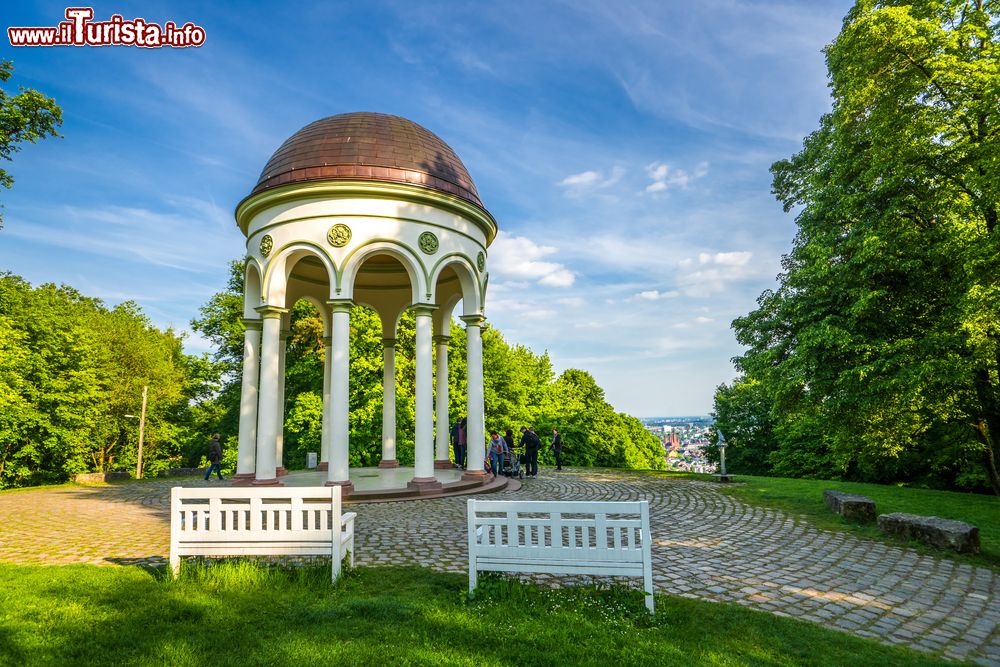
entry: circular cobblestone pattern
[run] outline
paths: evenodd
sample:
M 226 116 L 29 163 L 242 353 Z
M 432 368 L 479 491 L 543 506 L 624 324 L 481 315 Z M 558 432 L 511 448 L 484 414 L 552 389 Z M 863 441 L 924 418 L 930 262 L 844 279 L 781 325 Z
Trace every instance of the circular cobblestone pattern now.
M 745 505 L 723 493 L 714 483 L 656 477 L 634 473 L 579 470 L 543 471 L 538 478 L 526 480 L 521 490 L 496 493 L 492 498 L 544 500 L 650 500 L 654 580 L 657 592 L 741 604 L 780 615 L 794 617 L 891 644 L 902 644 L 950 658 L 1000 667 L 1000 577 L 990 570 L 844 534 L 819 530 L 784 512 Z M 0 494 L 0 561 L 40 564 L 86 563 L 160 565 L 167 561 L 169 488 L 177 481 L 160 480 L 107 486 L 52 488 Z M 449 572 L 467 572 L 465 496 L 415 501 L 349 505 L 357 514 L 357 565 L 418 564 Z M 184 486 L 214 484 L 186 478 Z

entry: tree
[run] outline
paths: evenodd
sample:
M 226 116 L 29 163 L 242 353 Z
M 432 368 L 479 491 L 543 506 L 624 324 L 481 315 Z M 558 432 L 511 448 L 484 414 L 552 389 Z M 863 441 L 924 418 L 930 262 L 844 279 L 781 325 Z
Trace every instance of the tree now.
M 1000 232 L 997 228 L 1000 145 L 998 2 L 926 1 L 910 3 L 862 0 L 847 15 L 842 32 L 827 51 L 834 105 L 797 155 L 773 165 L 774 192 L 789 211 L 798 207 L 798 232 L 776 290 L 763 293 L 756 311 L 733 322 L 738 338 L 749 350 L 736 361 L 745 382 L 758 383 L 764 400 L 753 402 L 739 423 L 772 423 L 775 445 L 768 459 L 775 474 L 837 475 L 874 481 L 917 480 L 976 485 L 969 471 L 970 452 L 978 451 L 980 478 L 1000 494 L 996 465 L 1000 424 L 998 385 L 1000 320 Z M 718 413 L 731 406 L 732 392 L 722 392 L 716 405 Z
M 12 97 L 0 87 L 0 158 L 11 161 L 23 142 L 33 143 L 48 136 L 60 136 L 56 130 L 62 123 L 62 112 L 54 100 L 35 90 L 21 87 L 18 94 Z M 13 74 L 13 62 L 4 59 L 0 64 L 0 82 L 7 82 Z M 9 189 L 13 186 L 13 177 L 4 169 L 0 167 L 0 186 Z M 0 229 L 3 223 L 2 214 L 0 214 Z
M 35 288 L 17 276 L 0 273 L 0 488 L 61 481 L 78 472 L 134 469 L 137 449 L 137 424 L 124 416 L 138 411 L 142 387 L 148 385 L 150 397 L 145 439 L 144 466 L 149 473 L 180 463 L 180 451 L 190 432 L 192 402 L 207 393 L 204 385 L 216 378 L 206 360 L 182 354 L 181 339 L 169 330 L 163 332 L 152 326 L 135 304 L 127 302 L 109 310 L 97 299 L 87 298 L 71 288 L 46 284 Z
M 730 385 L 721 385 L 717 388 L 715 396 L 715 428 L 726 437 L 728 462 L 732 469 L 744 474 L 765 475 L 772 473 L 770 455 L 777 447 L 772 414 L 771 401 L 759 380 L 739 377 Z M 710 460 L 717 459 L 717 448 L 708 448 L 707 455 Z

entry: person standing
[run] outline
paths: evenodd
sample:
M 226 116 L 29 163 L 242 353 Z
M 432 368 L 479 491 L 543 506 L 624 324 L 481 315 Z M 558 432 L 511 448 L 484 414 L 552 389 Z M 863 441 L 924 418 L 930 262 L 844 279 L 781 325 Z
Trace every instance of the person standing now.
M 518 455 L 514 450 L 515 442 L 511 428 L 507 428 L 502 439 L 503 439 L 505 446 L 505 455 L 512 466 L 515 464 Z
M 213 471 L 215 471 L 220 481 L 224 479 L 221 473 L 222 447 L 220 441 L 220 434 L 214 433 L 208 447 L 208 458 L 211 464 L 207 470 L 204 479 L 208 481 Z
M 491 431 L 490 435 L 491 437 L 488 451 L 491 469 L 494 477 L 498 477 L 502 473 L 503 465 L 503 457 L 504 443 L 497 431 Z
M 457 462 L 462 469 L 466 469 L 467 447 L 467 418 L 462 418 L 459 423 L 458 438 L 459 459 Z
M 459 442 L 459 432 L 461 425 L 461 420 L 457 418 L 450 430 L 451 441 L 454 453 L 455 467 L 460 468 L 462 467 L 462 458 Z
M 522 436 L 519 445 L 524 447 L 527 471 L 525 476 L 532 477 L 536 477 L 538 470 L 538 453 L 541 446 L 541 441 L 531 428 L 521 426 Z
M 561 435 L 554 427 L 552 431 L 553 435 L 553 438 L 550 445 L 550 451 L 554 452 L 557 466 L 557 471 L 562 471 L 561 462 L 562 444 Z

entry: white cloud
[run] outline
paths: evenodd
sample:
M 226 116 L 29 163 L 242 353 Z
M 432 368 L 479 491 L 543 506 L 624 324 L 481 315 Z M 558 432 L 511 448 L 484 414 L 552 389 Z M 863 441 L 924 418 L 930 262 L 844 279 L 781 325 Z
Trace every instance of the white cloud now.
M 490 302 L 490 316 L 494 318 L 506 315 L 515 317 L 520 321 L 530 320 L 534 321 L 554 318 L 557 314 L 554 310 L 531 300 L 525 301 L 514 299 L 498 299 Z
M 619 182 L 627 171 L 621 165 L 615 165 L 612 169 L 610 176 L 606 180 L 601 183 L 601 187 L 607 187 L 615 184 Z
M 726 290 L 727 284 L 753 277 L 757 274 L 756 268 L 750 263 L 754 254 L 750 251 L 731 251 L 733 252 L 700 253 L 696 258 L 686 258 L 678 262 L 679 275 L 677 281 L 686 296 L 703 297 Z
M 702 161 L 696 165 L 694 172 L 690 174 L 685 170 L 672 167 L 666 163 L 656 162 L 647 165 L 646 170 L 647 174 L 652 181 L 644 190 L 651 193 L 660 192 L 672 188 L 686 189 L 692 181 L 702 178 L 708 174 L 709 162 Z
M 680 296 L 680 292 L 675 290 L 666 291 L 662 292 L 658 290 L 646 290 L 638 293 L 629 298 L 628 301 L 643 301 L 641 300 L 652 301 L 671 299 Z
M 584 299 L 579 297 L 569 297 L 565 298 L 561 298 L 556 300 L 558 304 L 576 308 L 577 307 L 582 307 L 586 303 Z
M 540 245 L 525 237 L 514 236 L 500 232 L 491 247 L 491 267 L 500 277 L 518 280 L 530 280 L 542 285 L 553 287 L 568 287 L 574 284 L 576 275 L 560 263 L 542 260 L 559 251 L 553 246 Z
M 615 165 L 607 177 L 604 176 L 604 172 L 595 170 L 590 170 L 568 176 L 558 182 L 558 185 L 564 187 L 575 190 L 580 190 L 591 187 L 595 187 L 605 188 L 616 184 L 622 179 L 626 172 L 625 168 L 620 165 Z
M 558 183 L 561 186 L 571 187 L 592 185 L 601 179 L 601 175 L 595 171 L 586 171 L 581 173 L 569 176 L 568 176 Z
M 539 284 L 555 287 L 571 287 L 575 281 L 575 275 L 570 271 L 566 269 L 561 269 L 546 275 L 539 280 Z
M 752 258 L 752 252 L 746 251 L 716 253 L 712 260 L 715 264 L 727 266 L 745 266 Z M 703 261 L 701 263 L 707 263 Z

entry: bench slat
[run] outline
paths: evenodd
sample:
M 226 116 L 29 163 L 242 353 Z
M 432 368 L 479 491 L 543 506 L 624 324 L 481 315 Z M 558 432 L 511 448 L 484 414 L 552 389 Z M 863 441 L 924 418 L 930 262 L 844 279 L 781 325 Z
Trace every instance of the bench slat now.
M 485 560 L 477 562 L 477 566 L 480 571 L 494 571 L 526 573 L 574 574 L 578 575 L 643 577 L 643 569 L 641 564 L 615 564 L 566 561 L 553 562 L 549 561 L 536 562 L 517 560 L 502 560 L 496 561 Z
M 623 550 L 619 551 L 562 547 L 562 548 L 522 547 L 518 548 L 481 546 L 477 551 L 477 558 L 497 558 L 547 560 L 586 560 L 610 562 L 642 562 L 643 555 L 641 550 Z
M 552 512 L 560 512 L 564 514 L 593 514 L 597 512 L 605 512 L 609 514 L 628 514 L 635 515 L 640 513 L 640 506 L 644 501 L 513 501 L 491 500 L 476 500 L 476 514 L 493 513 L 506 514 L 510 512 L 524 513 L 529 512 L 548 514 Z M 609 504 L 615 508 L 608 508 Z

